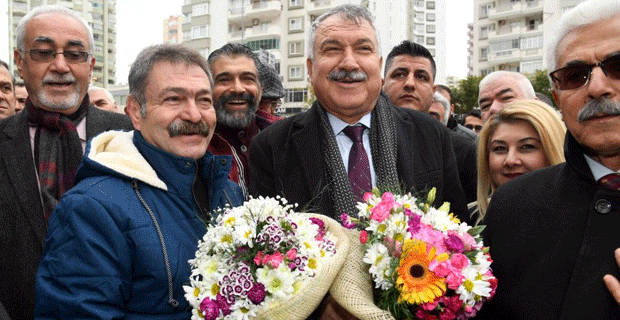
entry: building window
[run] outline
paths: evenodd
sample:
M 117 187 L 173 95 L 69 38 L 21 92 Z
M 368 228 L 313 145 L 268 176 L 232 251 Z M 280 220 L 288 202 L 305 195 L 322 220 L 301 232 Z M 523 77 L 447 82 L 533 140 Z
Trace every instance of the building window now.
M 197 4 L 192 6 L 192 16 L 196 16 L 208 14 L 208 8 L 209 10 L 208 3 L 203 3 L 201 4 Z
M 429 9 L 435 9 L 435 1 L 428 1 L 426 4 L 426 8 Z
M 426 45 L 435 45 L 435 38 L 433 37 L 427 37 L 426 40 Z
M 496 42 L 492 42 L 490 45 L 490 52 L 495 53 L 499 55 L 505 55 L 510 53 L 514 49 L 519 49 L 519 40 L 518 38 L 516 39 L 507 40 Z
M 480 51 L 480 61 L 486 61 L 488 58 L 488 48 L 481 48 Z
M 426 16 L 426 20 L 429 21 L 435 21 L 436 17 L 435 13 L 427 13 Z
M 288 74 L 289 80 L 303 80 L 303 66 L 301 65 L 297 65 L 299 66 L 289 66 L 289 70 Z
M 308 91 L 307 87 L 302 89 L 285 89 L 284 103 L 293 102 L 303 102 L 307 100 Z
M 423 36 L 416 36 L 415 41 L 416 43 L 420 44 L 424 44 L 425 40 L 425 37 Z
M 482 5 L 480 8 L 480 19 L 489 17 L 488 16 L 489 12 L 490 9 L 494 8 L 494 3 L 490 3 L 488 4 Z
M 288 53 L 289 57 L 299 56 L 303 56 L 303 41 L 290 41 L 288 47 Z
M 424 0 L 415 0 L 414 5 L 415 7 L 422 8 L 424 7 Z
M 289 8 L 294 7 L 301 7 L 303 4 L 303 0 L 290 0 L 289 4 Z
M 543 66 L 542 60 L 528 60 L 530 61 L 525 61 L 521 62 L 520 68 L 520 72 L 525 73 L 534 73 L 535 71 L 544 69 Z
M 207 37 L 208 31 L 207 25 L 200 25 L 202 26 L 198 26 L 192 27 L 192 30 L 191 39 L 196 39 L 203 38 Z
M 209 52 L 208 48 L 201 48 L 203 49 L 199 49 L 199 51 L 200 55 L 204 57 L 206 60 L 207 58 L 208 60 Z
M 533 49 L 538 49 L 543 47 L 543 39 L 542 35 L 538 35 L 538 36 L 525 37 L 521 39 L 520 48 L 520 49 L 524 50 Z
M 295 18 L 290 18 L 289 21 L 289 32 L 302 32 L 303 30 L 303 19 L 302 17 L 299 17 Z
M 187 42 L 187 41 L 191 40 L 191 32 L 189 31 L 184 31 L 183 34 L 183 41 Z
M 430 53 L 434 58 L 435 56 L 435 49 L 431 49 L 433 48 L 429 49 L 428 49 Z
M 424 24 L 414 24 L 414 32 L 417 33 L 424 33 Z
M 423 21 L 424 19 L 424 12 L 415 12 L 414 14 L 414 18 L 418 20 Z
M 430 24 L 426 26 L 426 32 L 429 33 L 435 33 L 435 25 L 432 25 Z
M 250 41 L 249 41 L 244 44 L 248 47 L 253 51 L 257 51 L 262 49 L 267 50 L 274 49 L 278 49 L 280 48 L 279 43 L 279 38 L 272 38 L 270 39 L 265 39 Z

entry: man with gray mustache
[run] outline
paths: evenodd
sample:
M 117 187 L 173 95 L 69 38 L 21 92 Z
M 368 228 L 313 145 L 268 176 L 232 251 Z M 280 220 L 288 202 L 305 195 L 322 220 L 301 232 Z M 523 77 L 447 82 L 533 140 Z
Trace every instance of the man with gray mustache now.
M 77 14 L 61 6 L 42 6 L 33 10 L 21 19 L 16 29 L 17 48 L 14 52 L 14 60 L 28 93 L 25 110 L 0 122 L 0 204 L 0 260 L 0 301 L 13 319 L 32 319 L 35 299 L 35 275 L 43 248 L 49 218 L 52 211 L 65 192 L 73 187 L 75 174 L 83 154 L 86 141 L 100 132 L 112 129 L 132 129 L 131 122 L 125 116 L 100 110 L 91 105 L 87 92 L 95 63 L 93 34 L 87 23 Z
M 503 185 L 493 195 L 483 224 L 487 224 L 485 240 L 489 243 L 493 260 L 492 269 L 498 280 L 497 292 L 493 300 L 482 309 L 488 319 L 620 319 L 620 284 L 617 280 L 620 276 L 620 231 L 620 77 L 620 1 L 589 0 L 580 4 L 563 15 L 556 29 L 558 33 L 550 46 L 548 68 L 552 82 L 552 94 L 560 110 L 567 129 L 565 148 L 566 163 L 528 173 Z
M 249 196 L 247 188 L 250 173 L 248 163 L 250 142 L 255 135 L 275 122 L 275 118 L 267 118 L 257 113 L 263 90 L 258 71 L 261 62 L 251 49 L 241 44 L 235 43 L 230 43 L 212 52 L 208 60 L 210 69 L 214 77 L 213 90 L 214 105 L 217 116 L 217 124 L 214 135 L 208 150 L 214 154 L 229 155 L 233 156 L 233 161 L 229 177 L 241 187 L 245 195 Z
M 36 289 L 37 297 L 35 316 L 42 319 L 92 318 L 107 319 L 126 319 L 143 318 L 146 313 L 152 318 L 169 319 L 190 319 L 191 312 L 182 288 L 191 274 L 187 261 L 193 257 L 197 247 L 197 239 L 201 239 L 206 231 L 204 223 L 211 220 L 219 207 L 240 205 L 243 200 L 241 189 L 228 178 L 231 156 L 216 156 L 206 151 L 214 132 L 216 117 L 212 99 L 211 76 L 205 59 L 196 51 L 177 45 L 158 45 L 144 48 L 130 68 L 127 111 L 136 131 L 108 131 L 89 141 L 84 159 L 77 175 L 75 187 L 63 197 L 51 216 L 45 250 L 37 275 Z

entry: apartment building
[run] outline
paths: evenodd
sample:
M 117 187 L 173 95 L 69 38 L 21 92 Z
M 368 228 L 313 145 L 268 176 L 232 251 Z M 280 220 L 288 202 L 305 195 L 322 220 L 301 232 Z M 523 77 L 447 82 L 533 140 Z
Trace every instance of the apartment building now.
M 426 46 L 435 56 L 438 67 L 437 82 L 445 81 L 445 0 L 184 0 L 182 10 L 184 21 L 182 25 L 183 41 L 185 45 L 196 49 L 206 57 L 214 50 L 229 42 L 237 42 L 245 44 L 257 52 L 261 50 L 267 51 L 281 77 L 285 91 L 283 108 L 293 112 L 309 107 L 308 100 L 312 98 L 312 94 L 306 68 L 307 48 L 307 33 L 312 23 L 318 16 L 339 5 L 348 3 L 367 6 L 376 19 L 376 25 L 381 41 L 381 51 L 385 57 L 391 48 L 406 39 L 418 42 Z
M 116 0 L 8 0 L 8 13 L 9 57 L 13 56 L 12 52 L 16 47 L 16 39 L 15 30 L 21 18 L 34 8 L 43 5 L 60 5 L 79 13 L 86 21 L 93 31 L 94 41 L 94 54 L 96 61 L 93 72 L 92 85 L 106 88 L 115 83 L 116 63 Z M 18 72 L 15 66 L 11 63 L 11 71 L 16 78 L 20 78 Z
M 553 36 L 554 28 L 563 12 L 575 6 L 583 0 L 474 0 L 474 17 L 472 37 L 471 64 L 470 75 L 485 75 L 491 72 L 501 70 L 514 71 L 527 74 L 546 69 L 547 45 L 549 38 Z
M 176 16 L 171 16 L 163 21 L 163 43 L 174 44 L 179 44 L 183 42 L 183 31 L 182 33 L 183 15 L 174 15 Z

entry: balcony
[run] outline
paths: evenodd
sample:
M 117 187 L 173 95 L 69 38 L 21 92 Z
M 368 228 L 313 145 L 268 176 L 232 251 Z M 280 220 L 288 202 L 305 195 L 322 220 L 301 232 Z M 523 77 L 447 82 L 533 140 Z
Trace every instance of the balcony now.
M 240 5 L 230 8 L 228 20 L 231 23 L 235 23 L 239 24 L 243 21 L 252 21 L 252 19 L 268 20 L 272 20 L 280 16 L 282 9 L 282 5 L 280 0 L 258 1 L 255 0 L 251 1 L 245 1 Z
M 317 17 L 324 13 L 336 5 L 336 1 L 334 0 L 316 0 L 310 1 L 306 0 L 306 10 L 308 14 L 313 15 Z
M 520 62 L 524 60 L 529 60 L 535 58 L 542 59 L 543 49 L 539 48 L 540 49 L 529 49 L 525 50 L 517 49 L 505 50 L 494 52 L 488 54 L 488 61 L 495 63 L 509 63 Z
M 281 27 L 271 25 L 266 28 L 261 25 L 256 25 L 256 26 L 245 28 L 243 35 L 243 41 L 248 41 L 262 39 L 262 38 L 279 37 L 282 33 Z M 242 38 L 242 30 L 237 30 L 229 33 L 230 42 L 241 42 Z
M 509 2 L 500 2 L 497 6 L 493 8 L 489 8 L 488 15 L 488 19 L 493 20 L 502 20 L 524 16 L 533 14 L 538 13 L 542 14 L 543 10 L 543 2 L 540 0 L 532 0 L 534 1 L 516 2 L 515 3 Z

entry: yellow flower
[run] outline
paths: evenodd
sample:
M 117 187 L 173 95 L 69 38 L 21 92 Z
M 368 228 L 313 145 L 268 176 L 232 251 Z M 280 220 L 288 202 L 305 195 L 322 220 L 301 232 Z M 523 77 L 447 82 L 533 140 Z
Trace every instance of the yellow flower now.
M 430 302 L 444 294 L 446 290 L 445 278 L 439 277 L 428 269 L 430 263 L 434 260 L 441 262 L 447 260 L 449 256 L 446 252 L 437 256 L 436 249 L 432 246 L 428 252 L 425 242 L 409 239 L 403 245 L 403 252 L 400 259 L 400 265 L 398 271 L 398 277 L 396 283 L 400 293 L 398 302 L 406 302 L 410 304 L 420 304 Z

